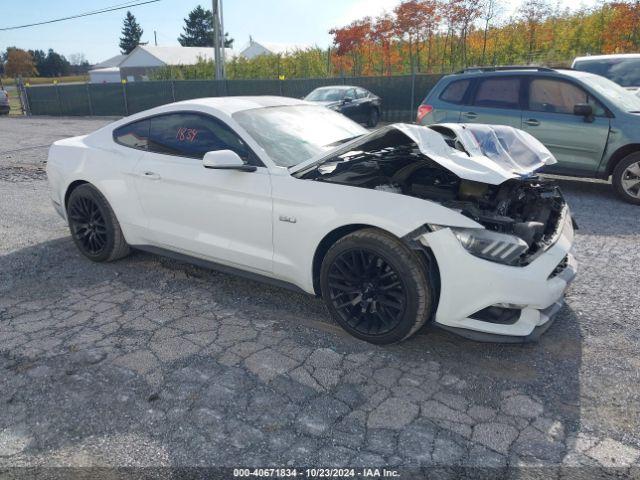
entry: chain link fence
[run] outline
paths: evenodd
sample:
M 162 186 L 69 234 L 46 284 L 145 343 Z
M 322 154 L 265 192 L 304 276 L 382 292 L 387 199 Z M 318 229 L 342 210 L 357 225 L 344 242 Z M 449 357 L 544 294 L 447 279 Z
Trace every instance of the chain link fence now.
M 304 97 L 317 87 L 331 85 L 351 85 L 363 87 L 382 98 L 382 121 L 412 121 L 415 117 L 417 107 L 442 75 L 417 74 L 401 76 L 299 79 L 283 80 L 197 80 L 136 82 L 117 84 L 81 84 L 25 87 L 26 111 L 33 115 L 66 116 L 124 116 L 176 101 L 205 97 L 256 95 L 274 95 L 298 98 Z

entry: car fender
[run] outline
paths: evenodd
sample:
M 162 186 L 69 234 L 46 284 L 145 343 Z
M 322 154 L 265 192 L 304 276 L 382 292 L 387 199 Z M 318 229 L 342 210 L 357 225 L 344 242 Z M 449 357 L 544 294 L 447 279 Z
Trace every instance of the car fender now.
M 353 225 L 369 226 L 381 229 L 401 238 L 428 223 L 470 228 L 483 228 L 479 224 L 459 213 L 436 203 L 396 193 L 294 178 L 288 175 L 272 175 L 273 207 L 274 275 L 280 279 L 297 285 L 308 293 L 314 293 L 313 280 L 313 261 L 317 248 L 326 236 L 337 229 Z
M 57 141 L 50 147 L 47 164 L 47 174 L 50 186 L 51 198 L 57 211 L 66 221 L 66 201 L 69 188 L 78 181 L 89 183 L 96 187 L 107 200 L 116 215 L 127 241 L 132 244 L 136 243 L 145 217 L 136 198 L 134 180 L 134 168 L 142 153 L 131 149 L 124 151 L 117 148 L 103 148 L 97 138 L 90 136 L 80 136 Z

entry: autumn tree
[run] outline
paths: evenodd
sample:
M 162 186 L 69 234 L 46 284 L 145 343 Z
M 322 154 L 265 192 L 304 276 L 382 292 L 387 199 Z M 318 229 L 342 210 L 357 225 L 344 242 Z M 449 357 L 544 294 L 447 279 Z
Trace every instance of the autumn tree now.
M 519 17 L 524 22 L 526 29 L 527 46 L 528 50 L 527 55 L 529 63 L 533 60 L 533 55 L 536 50 L 537 38 L 537 34 L 540 26 L 543 21 L 546 20 L 550 13 L 550 8 L 546 0 L 524 0 L 519 10 Z
M 423 39 L 427 44 L 427 69 L 430 69 L 432 60 L 433 40 L 434 33 L 436 32 L 441 22 L 440 8 L 437 0 L 422 0 L 420 3 L 420 14 L 422 15 L 421 22 L 419 26 L 419 35 L 423 35 Z
M 32 55 L 28 52 L 24 50 L 13 47 L 7 49 L 5 65 L 4 66 L 5 74 L 10 77 L 16 77 L 20 76 L 29 77 L 37 75 L 37 72 Z
M 349 56 L 351 61 L 351 66 L 352 74 L 355 75 L 362 73 L 363 63 L 363 54 L 366 41 L 371 38 L 371 19 L 367 17 L 353 22 L 345 27 L 332 29 L 329 33 L 334 36 L 333 44 L 335 48 L 335 54 L 339 56 Z
M 488 36 L 491 23 L 498 15 L 500 13 L 501 7 L 497 0 L 484 0 L 481 5 L 481 12 L 480 17 L 483 22 L 483 34 L 482 51 L 480 65 L 486 65 L 486 55 Z
M 468 42 L 468 36 L 476 20 L 480 17 L 482 4 L 476 0 L 461 0 L 457 2 L 456 1 L 459 30 L 459 39 L 461 55 L 461 64 L 466 67 L 468 64 L 467 52 Z
M 380 74 L 392 75 L 392 52 L 391 47 L 395 32 L 395 24 L 394 19 L 390 14 L 386 13 L 377 18 L 372 26 L 370 36 L 373 42 L 379 45 L 381 52 L 381 65 Z
M 460 9 L 459 4 L 464 0 L 449 0 L 441 6 L 441 13 L 445 28 L 445 35 L 443 40 L 443 44 L 441 48 L 441 55 L 442 59 L 441 64 L 441 70 L 445 72 L 448 57 L 449 68 L 452 68 L 454 64 L 455 52 L 454 50 L 456 34 L 460 21 Z

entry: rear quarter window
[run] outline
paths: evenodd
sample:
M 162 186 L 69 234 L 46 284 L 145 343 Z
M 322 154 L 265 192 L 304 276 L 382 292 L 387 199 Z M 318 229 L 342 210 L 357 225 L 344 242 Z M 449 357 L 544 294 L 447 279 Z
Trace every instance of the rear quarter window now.
M 462 104 L 464 100 L 466 92 L 470 84 L 470 80 L 459 80 L 453 82 L 449 84 L 441 94 L 439 98 L 444 101 L 449 103 L 458 104 Z
M 114 130 L 113 134 L 113 138 L 116 143 L 128 147 L 147 151 L 149 143 L 149 132 L 150 124 L 148 119 L 144 119 L 120 127 Z

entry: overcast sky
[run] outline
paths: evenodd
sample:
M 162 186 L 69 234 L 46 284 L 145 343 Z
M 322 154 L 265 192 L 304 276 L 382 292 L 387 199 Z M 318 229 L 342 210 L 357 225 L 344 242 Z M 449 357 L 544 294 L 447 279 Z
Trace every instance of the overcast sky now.
M 392 8 L 401 0 L 223 0 L 225 29 L 236 40 L 234 48 L 240 48 L 247 43 L 250 35 L 257 41 L 277 43 L 318 45 L 325 48 L 332 40 L 327 30 L 335 26 L 342 26 L 355 19 L 368 15 L 374 16 Z M 66 56 L 83 52 L 91 63 L 96 63 L 119 53 L 118 43 L 125 11 L 121 10 L 104 14 L 24 29 L 0 32 L 0 51 L 10 45 L 26 49 L 44 49 L 53 48 Z M 155 29 L 159 45 L 177 45 L 177 37 L 182 32 L 183 19 L 191 9 L 200 4 L 211 9 L 210 1 L 188 0 L 162 0 L 157 3 L 139 6 L 131 9 L 144 30 L 142 41 L 153 43 Z M 9 5 L 4 5 L 5 14 L 0 15 L 0 28 L 48 20 L 121 4 L 125 0 L 67 0 L 54 2 L 50 0 L 11 1 Z M 508 0 L 507 15 L 516 9 L 521 0 Z M 561 5 L 576 6 L 575 0 L 560 0 Z M 582 4 L 591 5 L 595 0 L 584 0 Z

